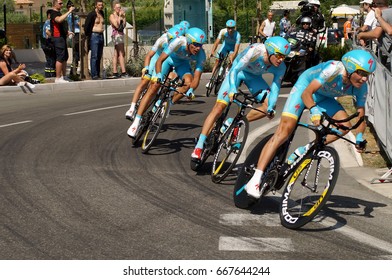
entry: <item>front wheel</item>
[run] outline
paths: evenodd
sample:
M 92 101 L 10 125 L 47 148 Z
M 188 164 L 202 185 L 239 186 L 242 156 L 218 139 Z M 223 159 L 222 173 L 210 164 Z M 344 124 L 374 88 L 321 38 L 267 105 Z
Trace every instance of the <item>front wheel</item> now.
M 244 117 L 236 121 L 234 121 L 223 136 L 220 142 L 216 153 L 214 157 L 211 175 L 212 181 L 217 184 L 227 177 L 235 166 L 241 154 L 246 142 L 249 131 L 249 121 Z
M 335 186 L 338 177 L 340 164 L 338 155 L 335 149 L 327 146 L 311 155 L 305 157 L 291 176 L 283 192 L 280 210 L 280 219 L 283 226 L 290 229 L 296 229 L 302 227 L 313 219 L 327 202 Z
M 215 87 L 215 83 L 218 76 L 219 68 L 220 67 L 217 67 L 214 72 L 213 72 L 208 84 L 209 86 L 207 87 L 206 96 L 207 97 L 209 97 L 210 93 L 211 93 L 213 88 Z
M 166 118 L 169 111 L 168 108 L 169 104 L 170 103 L 161 101 L 164 102 L 159 106 L 151 118 L 151 119 L 141 146 L 142 153 L 147 153 L 151 147 L 158 136 L 159 133 L 164 123 Z

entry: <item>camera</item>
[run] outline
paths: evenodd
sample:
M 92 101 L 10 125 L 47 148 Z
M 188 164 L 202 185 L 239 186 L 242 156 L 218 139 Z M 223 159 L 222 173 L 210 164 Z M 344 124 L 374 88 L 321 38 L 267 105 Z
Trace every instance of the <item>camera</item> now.
M 70 0 L 68 0 L 68 1 L 66 5 L 67 8 L 72 6 L 73 7 L 74 7 L 74 3 Z

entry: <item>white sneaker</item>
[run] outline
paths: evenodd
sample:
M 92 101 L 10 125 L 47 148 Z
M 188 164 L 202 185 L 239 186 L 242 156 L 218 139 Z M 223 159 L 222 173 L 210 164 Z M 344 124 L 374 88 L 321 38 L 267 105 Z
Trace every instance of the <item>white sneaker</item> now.
M 64 80 L 63 77 L 59 77 L 61 78 L 56 78 L 55 81 L 55 83 L 69 83 L 69 81 Z
M 135 120 L 129 128 L 127 132 L 128 136 L 132 138 L 135 138 L 136 135 L 138 130 L 139 124 L 140 123 L 136 121 Z

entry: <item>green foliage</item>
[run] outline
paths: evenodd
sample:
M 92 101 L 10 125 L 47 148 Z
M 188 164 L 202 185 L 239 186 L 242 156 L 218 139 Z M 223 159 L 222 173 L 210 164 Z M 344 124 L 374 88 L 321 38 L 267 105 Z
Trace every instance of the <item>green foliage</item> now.
M 321 57 L 322 61 L 335 60 L 340 60 L 343 55 L 350 50 L 349 44 L 348 46 L 346 43 L 346 45 L 342 47 L 339 45 L 329 45 L 328 48 L 320 47 L 319 50 L 319 54 Z

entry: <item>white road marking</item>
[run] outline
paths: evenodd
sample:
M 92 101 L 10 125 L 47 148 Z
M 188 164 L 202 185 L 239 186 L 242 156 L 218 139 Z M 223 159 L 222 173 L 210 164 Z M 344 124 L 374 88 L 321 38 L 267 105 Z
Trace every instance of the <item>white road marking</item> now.
M 392 254 L 392 243 L 387 242 L 350 227 L 351 226 L 344 225 L 336 222 L 336 220 L 332 218 L 327 217 L 320 223 L 322 224 L 331 227 L 341 234 L 345 235 L 354 240 L 362 244 L 365 244 L 369 246 Z
M 220 218 L 219 223 L 224 225 L 241 226 L 251 226 L 255 225 L 270 226 L 274 227 L 275 226 L 279 226 L 281 225 L 279 217 L 279 214 L 274 214 L 266 213 L 262 215 L 248 214 L 233 213 L 231 214 L 224 214 L 220 215 Z
M 127 104 L 122 104 L 124 105 L 119 105 L 107 107 L 100 108 L 89 110 L 76 112 L 65 114 L 63 115 L 65 116 L 69 116 L 73 115 L 89 113 L 99 111 L 113 109 L 123 107 L 128 107 L 131 105 Z
M 249 237 L 231 237 L 223 236 L 219 238 L 219 250 L 224 251 L 257 251 L 280 252 L 295 252 L 294 247 L 290 238 L 271 238 Z
M 117 95 L 121 95 L 133 93 L 135 92 L 135 90 L 131 90 L 131 91 L 124 92 L 120 92 L 106 93 L 94 94 L 94 96 L 104 96 Z
M 0 125 L 0 128 L 11 126 L 22 124 L 34 122 L 31 120 L 27 120 L 25 121 L 13 123 L 8 124 Z

